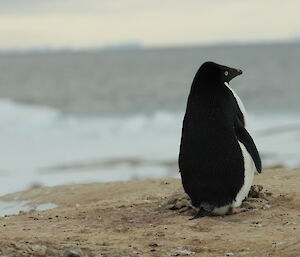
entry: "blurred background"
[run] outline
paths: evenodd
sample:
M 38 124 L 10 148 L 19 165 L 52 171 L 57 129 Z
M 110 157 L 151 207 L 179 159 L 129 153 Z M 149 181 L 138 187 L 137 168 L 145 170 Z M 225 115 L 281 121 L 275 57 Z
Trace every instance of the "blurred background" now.
M 182 123 L 187 97 L 194 74 L 202 63 L 209 60 L 244 70 L 244 74 L 231 82 L 231 86 L 240 95 L 248 111 L 251 131 L 262 156 L 264 167 L 284 166 L 293 168 L 300 167 L 300 18 L 299 14 L 300 4 L 299 0 L 245 0 L 183 1 L 177 0 L 153 1 L 131 0 L 23 0 L 1 0 L 0 6 L 0 195 L 34 186 L 121 180 L 178 176 L 177 160 Z

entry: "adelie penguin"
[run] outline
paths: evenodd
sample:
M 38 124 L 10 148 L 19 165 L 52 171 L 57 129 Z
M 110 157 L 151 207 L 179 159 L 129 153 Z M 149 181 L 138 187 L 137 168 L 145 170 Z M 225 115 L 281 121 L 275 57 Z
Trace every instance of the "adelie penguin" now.
M 261 160 L 257 149 L 254 142 L 246 128 L 247 123 L 245 109 L 243 103 L 234 91 L 230 88 L 228 83 L 237 76 L 242 74 L 241 70 L 228 67 L 211 62 L 206 62 L 198 70 L 193 81 L 187 103 L 186 113 L 184 117 L 179 157 L 179 167 L 184 189 L 191 199 L 192 206 L 198 209 L 198 213 L 193 219 L 203 217 L 210 214 L 223 215 L 232 211 L 234 207 L 239 207 L 244 199 L 248 194 L 252 184 L 255 171 L 261 173 Z

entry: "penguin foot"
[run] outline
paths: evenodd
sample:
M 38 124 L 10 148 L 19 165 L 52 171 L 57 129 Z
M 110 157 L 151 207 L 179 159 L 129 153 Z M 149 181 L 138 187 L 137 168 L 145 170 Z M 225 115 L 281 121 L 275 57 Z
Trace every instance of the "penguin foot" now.
M 228 213 L 229 214 L 231 215 L 236 214 L 242 213 L 247 211 L 247 209 L 242 207 L 231 207 Z
M 211 211 L 208 211 L 202 208 L 200 208 L 197 214 L 193 217 L 188 220 L 192 220 L 200 218 L 207 216 L 210 212 Z

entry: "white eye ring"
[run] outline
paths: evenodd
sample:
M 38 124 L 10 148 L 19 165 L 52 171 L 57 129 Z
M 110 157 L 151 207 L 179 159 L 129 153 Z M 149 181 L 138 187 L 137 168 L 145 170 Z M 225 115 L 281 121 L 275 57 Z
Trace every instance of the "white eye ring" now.
M 226 77 L 228 75 L 228 71 L 225 71 L 224 75 L 225 73 Z

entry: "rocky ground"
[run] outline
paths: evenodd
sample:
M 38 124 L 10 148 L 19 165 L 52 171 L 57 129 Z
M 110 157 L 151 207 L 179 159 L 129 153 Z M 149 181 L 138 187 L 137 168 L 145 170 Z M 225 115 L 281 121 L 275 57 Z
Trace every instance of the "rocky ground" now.
M 183 194 L 180 181 L 176 179 L 135 181 L 112 183 L 98 183 L 82 185 L 70 185 L 48 188 L 38 188 L 1 197 L 0 201 L 29 200 L 36 204 L 47 203 L 55 203 L 60 207 L 42 212 L 32 211 L 0 218 L 0 256 L 64 256 L 68 257 L 85 256 L 205 256 L 259 256 L 271 256 L 300 257 L 300 170 L 275 169 L 266 170 L 255 178 L 255 184 L 249 197 L 242 205 L 247 210 L 241 213 L 222 217 L 213 216 L 191 221 L 188 219 L 195 213 L 188 205 L 187 197 Z

